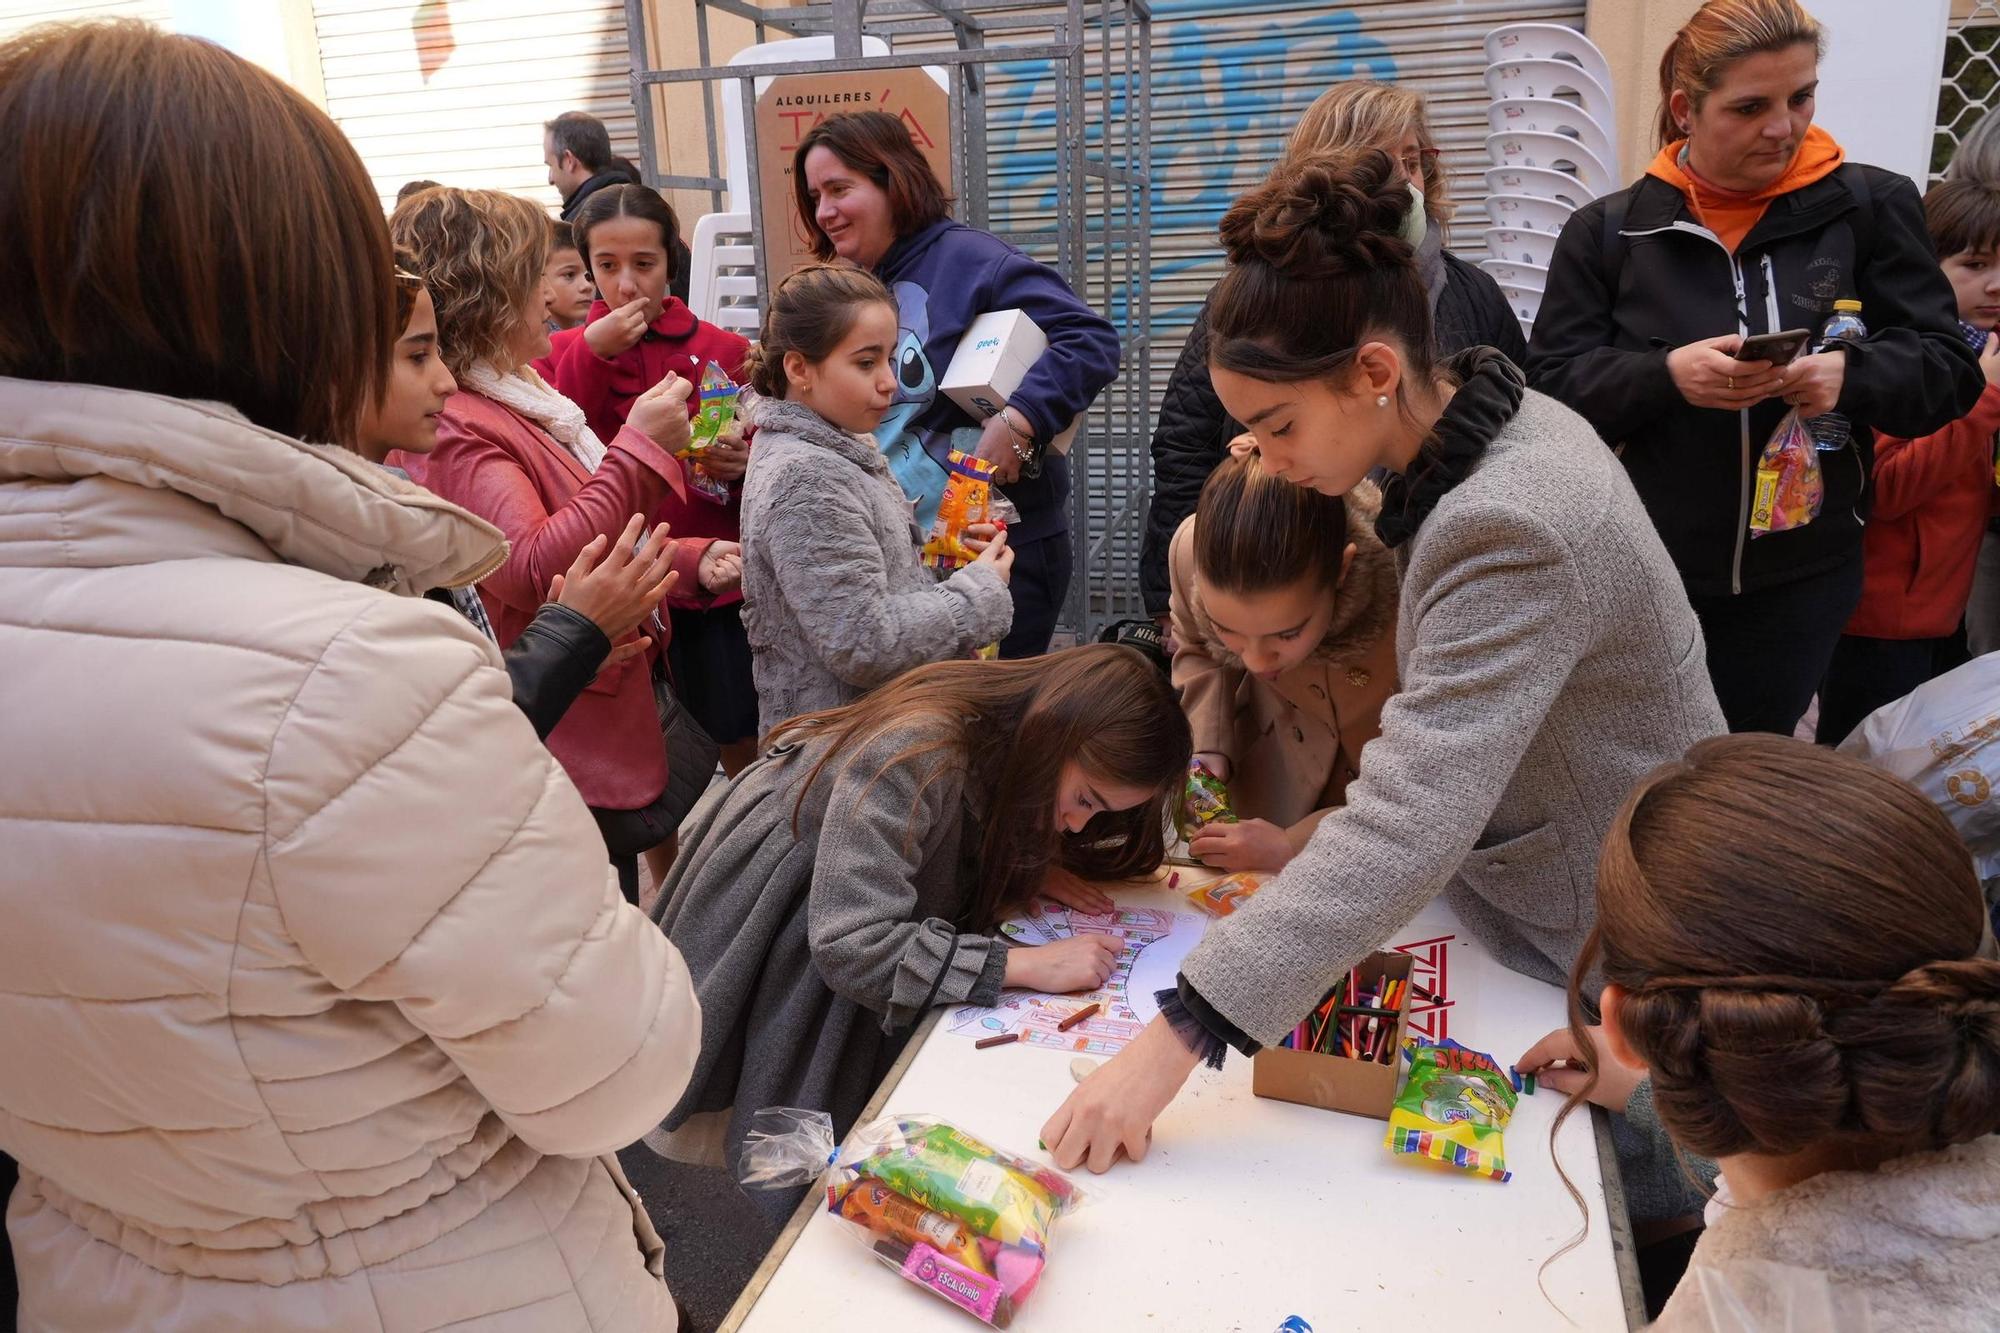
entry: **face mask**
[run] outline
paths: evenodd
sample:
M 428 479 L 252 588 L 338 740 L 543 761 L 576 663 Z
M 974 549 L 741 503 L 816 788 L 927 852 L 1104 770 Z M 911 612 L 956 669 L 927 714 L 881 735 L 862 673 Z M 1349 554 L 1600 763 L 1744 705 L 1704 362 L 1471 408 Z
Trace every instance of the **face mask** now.
M 1412 201 L 1411 207 L 1399 235 L 1415 250 L 1420 248 L 1427 234 L 1427 218 L 1425 208 L 1425 195 L 1414 180 L 1407 182 Z

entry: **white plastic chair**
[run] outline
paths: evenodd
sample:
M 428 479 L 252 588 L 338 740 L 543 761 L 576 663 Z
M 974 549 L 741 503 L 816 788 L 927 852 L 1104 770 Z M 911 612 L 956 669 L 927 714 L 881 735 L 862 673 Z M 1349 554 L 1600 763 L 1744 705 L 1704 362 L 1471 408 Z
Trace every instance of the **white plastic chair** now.
M 1546 268 L 1551 264 L 1556 238 L 1545 232 L 1496 226 L 1484 229 L 1484 237 L 1489 254 L 1496 259 Z
M 1610 193 L 1619 188 L 1609 167 L 1593 152 L 1578 141 L 1562 134 L 1532 131 L 1489 134 L 1486 141 L 1490 160 L 1497 166 L 1539 167 L 1567 173 L 1577 178 L 1593 198 Z
M 1544 294 L 1538 290 L 1519 287 L 1501 280 L 1499 286 L 1512 311 L 1525 326 L 1531 327 L 1538 314 L 1540 303 Z
M 740 82 L 734 79 L 718 80 L 723 114 L 725 173 L 729 183 L 728 208 L 740 210 L 748 207 L 755 198 L 750 181 L 751 167 L 746 158 Z M 832 35 L 815 35 L 767 42 L 745 48 L 727 61 L 730 67 L 793 62 L 829 58 L 835 54 Z M 862 35 L 863 56 L 889 55 L 890 47 L 881 37 Z M 948 77 L 941 68 L 926 66 L 924 71 L 942 88 L 949 89 Z M 770 84 L 770 78 L 755 79 L 756 94 L 760 97 Z
M 1484 74 L 1487 91 L 1492 99 L 1550 99 L 1568 101 L 1573 96 L 1576 104 L 1610 135 L 1615 137 L 1616 121 L 1615 105 L 1608 87 L 1577 66 L 1562 60 L 1529 59 L 1489 65 Z
M 1488 258 L 1481 261 L 1480 266 L 1492 276 L 1502 287 L 1539 295 L 1546 290 L 1547 268 L 1495 258 Z
M 1599 123 L 1577 106 L 1552 98 L 1510 98 L 1491 102 L 1488 111 L 1489 130 L 1498 133 L 1533 132 L 1556 133 L 1575 140 L 1591 151 L 1616 179 L 1617 173 L 1616 152 L 1611 140 L 1609 127 Z
M 690 245 L 689 308 L 698 318 L 755 340 L 760 330 L 757 279 L 749 213 L 710 213 L 697 219 Z
M 1489 193 L 1527 196 L 1553 200 L 1573 209 L 1580 208 L 1596 196 L 1575 176 L 1569 173 L 1541 167 L 1511 166 L 1493 166 L 1485 170 Z
M 1484 45 L 1488 64 L 1500 64 L 1529 59 L 1561 59 L 1577 65 L 1607 90 L 1614 86 L 1608 64 L 1602 52 L 1581 32 L 1564 24 L 1518 23 L 1496 27 L 1488 33 Z
M 1527 196 L 1492 195 L 1486 201 L 1490 223 L 1494 226 L 1542 233 L 1551 237 L 1558 236 L 1573 211 L 1559 202 Z

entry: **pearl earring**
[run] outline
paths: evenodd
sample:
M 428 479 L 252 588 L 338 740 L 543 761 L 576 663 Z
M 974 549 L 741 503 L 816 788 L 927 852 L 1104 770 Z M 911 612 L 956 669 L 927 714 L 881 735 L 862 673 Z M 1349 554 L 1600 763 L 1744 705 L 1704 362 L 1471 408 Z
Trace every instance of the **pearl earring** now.
M 1377 404 L 1378 408 L 1385 408 L 1389 405 L 1389 400 L 1386 395 L 1379 395 L 1377 399 Z

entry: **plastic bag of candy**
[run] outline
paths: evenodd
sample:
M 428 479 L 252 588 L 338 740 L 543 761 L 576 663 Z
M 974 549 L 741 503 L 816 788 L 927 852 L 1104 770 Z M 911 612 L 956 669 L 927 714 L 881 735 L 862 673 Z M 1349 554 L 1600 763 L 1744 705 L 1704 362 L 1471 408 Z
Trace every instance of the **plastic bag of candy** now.
M 1823 476 L 1819 460 L 1820 453 L 1813 436 L 1796 410 L 1787 412 L 1761 454 L 1757 466 L 1749 529 L 1753 538 L 1806 525 L 1818 517 L 1824 500 Z
M 727 504 L 731 498 L 728 484 L 708 473 L 700 464 L 700 455 L 713 446 L 735 418 L 739 388 L 715 362 L 709 360 L 703 368 L 698 387 L 699 407 L 690 424 L 690 442 L 675 456 L 690 462 L 688 482 L 691 491 L 714 503 Z
M 1229 915 L 1263 886 L 1264 876 L 1254 872 L 1236 872 L 1195 886 L 1186 891 L 1185 896 L 1191 904 L 1213 916 L 1222 917 Z
M 1190 761 L 1188 776 L 1182 798 L 1175 811 L 1175 828 L 1184 841 L 1189 841 L 1204 828 L 1216 822 L 1235 823 L 1237 818 L 1232 809 L 1227 785 L 1198 757 Z
M 1408 1054 L 1410 1067 L 1406 1081 L 1392 1104 L 1385 1146 L 1394 1154 L 1504 1182 L 1512 1178 L 1504 1157 L 1503 1132 L 1519 1100 L 1508 1074 L 1489 1056 L 1449 1040 L 1437 1044 L 1415 1039 Z
M 835 1148 L 831 1120 L 824 1112 L 769 1107 L 753 1116 L 739 1164 L 739 1179 L 750 1188 L 794 1187 L 818 1179 L 824 1184 L 828 1212 L 848 1223 L 877 1257 L 911 1281 L 995 1327 L 1007 1328 L 1040 1282 L 1055 1221 L 1082 1204 L 1083 1194 L 1067 1177 L 1049 1167 L 990 1146 L 946 1122 L 925 1116 L 886 1117 L 857 1128 L 844 1147 Z
M 976 559 L 976 553 L 964 544 L 965 529 L 972 524 L 994 523 L 1003 528 L 1019 519 L 1019 512 L 1009 499 L 995 492 L 992 477 L 996 464 L 955 449 L 948 453 L 946 463 L 947 483 L 932 529 L 920 552 L 926 565 L 937 570 L 956 570 Z

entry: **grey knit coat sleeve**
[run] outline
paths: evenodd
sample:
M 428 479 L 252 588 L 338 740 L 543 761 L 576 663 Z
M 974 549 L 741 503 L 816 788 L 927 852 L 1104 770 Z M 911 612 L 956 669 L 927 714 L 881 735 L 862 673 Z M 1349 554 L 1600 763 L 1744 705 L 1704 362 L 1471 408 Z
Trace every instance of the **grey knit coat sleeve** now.
M 1386 941 L 1440 892 L 1501 965 L 1561 985 L 1594 923 L 1596 853 L 1625 793 L 1644 774 L 1722 728 L 1697 623 L 1675 569 L 1620 464 L 1578 415 L 1532 391 L 1472 474 L 1443 498 L 1399 557 L 1406 563 L 1397 642 L 1403 690 L 1388 703 L 1343 807 L 1323 820 L 1305 849 L 1255 898 L 1213 926 L 1184 962 L 1183 975 L 1210 1007 L 1256 1043 L 1275 1044 L 1322 998 L 1336 976 Z
M 918 874 L 929 840 L 921 833 L 964 818 L 963 758 L 950 751 L 896 763 L 896 751 L 908 747 L 909 733 L 897 729 L 878 738 L 833 774 L 810 887 L 807 932 L 814 963 L 829 989 L 882 1016 L 885 1031 L 913 1022 L 928 1003 L 995 1003 L 998 998 L 1008 947 L 1001 937 L 957 931 L 952 922 L 926 914 Z
M 843 683 L 865 691 L 918 665 L 964 657 L 1004 636 L 1011 624 L 1012 606 L 1007 588 L 991 565 L 969 565 L 938 583 L 925 574 L 915 580 L 894 578 L 887 560 L 918 566 L 915 548 L 887 551 L 874 529 L 869 508 L 843 478 L 831 477 L 825 489 L 794 486 L 773 501 L 763 514 L 761 537 L 770 544 L 775 562 L 803 572 L 797 592 L 788 598 L 788 607 L 825 670 Z M 830 472 L 853 469 L 831 458 L 809 460 Z

